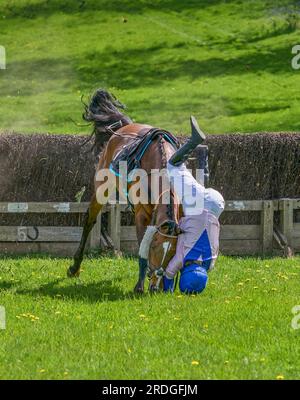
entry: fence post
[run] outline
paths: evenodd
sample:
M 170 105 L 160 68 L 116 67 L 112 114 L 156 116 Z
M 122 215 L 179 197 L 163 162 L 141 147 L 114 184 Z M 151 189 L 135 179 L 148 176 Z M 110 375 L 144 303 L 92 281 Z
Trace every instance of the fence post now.
M 280 223 L 282 232 L 285 236 L 289 245 L 291 246 L 292 244 L 293 228 L 293 200 L 291 199 L 283 199 L 281 200 L 280 201 Z
M 120 247 L 121 239 L 120 241 L 121 229 L 121 216 L 120 205 L 116 204 L 111 206 L 109 210 L 108 223 L 108 231 L 111 238 L 114 244 L 114 249 L 118 251 L 120 251 Z
M 273 247 L 273 231 L 274 225 L 273 227 L 274 221 L 273 223 L 274 215 L 274 205 L 273 201 L 269 200 L 265 200 L 267 201 L 263 201 L 262 216 L 261 220 L 262 230 L 262 251 L 263 255 L 270 254 L 272 253 Z
M 188 160 L 188 167 L 192 170 L 192 174 L 195 179 L 196 177 L 196 171 L 198 167 L 198 159 L 195 157 L 189 157 Z
M 101 213 L 99 213 L 97 217 L 96 223 L 94 225 L 90 234 L 90 240 L 89 238 L 90 248 L 92 250 L 98 250 L 100 247 L 101 229 Z

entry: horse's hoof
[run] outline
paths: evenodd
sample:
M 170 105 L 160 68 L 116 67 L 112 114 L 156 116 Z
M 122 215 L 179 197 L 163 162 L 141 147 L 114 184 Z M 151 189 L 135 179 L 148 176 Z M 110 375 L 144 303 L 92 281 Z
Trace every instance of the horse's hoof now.
M 149 292 L 152 294 L 160 292 L 159 291 L 159 289 L 155 286 L 150 285 L 149 288 Z
M 137 284 L 134 289 L 134 293 L 137 294 L 143 294 L 144 292 L 144 287 L 140 286 L 142 285 Z
M 74 268 L 72 266 L 68 268 L 67 272 L 67 276 L 70 278 L 79 277 L 80 273 L 80 268 L 79 270 L 75 270 L 74 272 Z

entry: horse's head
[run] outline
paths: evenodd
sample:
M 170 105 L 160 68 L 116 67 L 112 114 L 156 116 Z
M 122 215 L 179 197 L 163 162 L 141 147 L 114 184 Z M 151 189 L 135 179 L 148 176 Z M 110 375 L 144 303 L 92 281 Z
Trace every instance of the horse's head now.
M 167 220 L 155 227 L 156 228 L 151 242 L 149 248 L 148 264 L 150 271 L 155 271 L 161 268 L 165 269 L 173 256 L 175 255 L 178 236 L 181 232 L 179 227 L 176 221 Z
M 182 232 L 178 224 L 180 210 L 179 206 L 172 201 L 167 205 L 157 205 L 154 210 L 152 218 L 152 224 L 148 226 L 140 246 L 140 256 L 148 260 L 148 275 L 150 279 L 150 289 L 155 290 L 160 287 L 161 279 L 164 271 L 175 254 L 176 250 L 178 235 Z

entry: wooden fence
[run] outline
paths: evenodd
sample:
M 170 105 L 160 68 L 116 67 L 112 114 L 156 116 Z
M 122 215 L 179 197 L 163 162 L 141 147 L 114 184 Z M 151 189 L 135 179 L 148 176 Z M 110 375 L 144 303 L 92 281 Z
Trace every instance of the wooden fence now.
M 300 223 L 294 221 L 294 211 L 300 208 L 300 199 L 282 199 L 278 200 L 232 201 L 227 201 L 225 211 L 232 213 L 252 211 L 260 212 L 260 224 L 254 225 L 222 225 L 220 237 L 220 251 L 224 254 L 238 255 L 271 254 L 276 248 L 276 244 L 279 235 L 283 244 L 288 244 L 296 251 L 300 251 Z M 13 254 L 43 252 L 55 255 L 71 256 L 76 249 L 82 233 L 82 228 L 78 226 L 1 226 L 0 220 L 0 253 Z M 108 213 L 108 234 L 114 249 L 136 254 L 138 249 L 136 237 L 135 226 L 121 226 L 121 213 L 127 209 L 126 205 L 106 205 L 102 211 Z M 0 203 L 0 214 L 15 214 L 19 213 L 26 214 L 36 213 L 46 215 L 51 213 L 70 214 L 85 214 L 89 203 L 73 203 L 49 202 L 47 203 Z M 99 249 L 103 238 L 101 232 L 101 214 L 98 218 L 89 239 L 89 249 Z M 280 215 L 278 228 L 274 226 L 274 217 L 276 211 Z

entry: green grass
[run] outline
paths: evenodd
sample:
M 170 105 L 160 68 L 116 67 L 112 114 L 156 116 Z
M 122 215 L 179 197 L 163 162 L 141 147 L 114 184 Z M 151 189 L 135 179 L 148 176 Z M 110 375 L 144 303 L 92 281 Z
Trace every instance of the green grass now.
M 0 330 L 0 378 L 21 379 L 93 379 L 106 378 L 149 379 L 153 378 L 202 379 L 275 379 L 279 376 L 289 379 L 299 378 L 300 358 L 299 342 L 300 330 L 291 329 L 292 307 L 300 303 L 299 291 L 300 257 L 289 260 L 220 257 L 216 269 L 211 272 L 208 288 L 200 296 L 184 296 L 177 291 L 174 295 L 159 294 L 152 296 L 134 297 L 131 292 L 137 276 L 137 263 L 136 259 L 96 258 L 85 259 L 83 272 L 79 280 L 70 280 L 64 277 L 69 260 L 43 257 L 1 258 L 0 281 L 0 304 L 6 307 L 7 330 Z M 191 365 L 194 360 L 199 365 Z
M 211 133 L 299 130 L 300 98 L 299 94 L 300 72 L 291 68 L 292 46 L 299 43 L 299 2 L 288 0 L 254 0 L 250 1 L 192 0 L 187 1 L 175 0 L 117 0 L 113 2 L 106 0 L 86 0 L 81 2 L 76 0 L 0 0 L 0 19 L 1 23 L 0 44 L 7 48 L 7 70 L 0 70 L 0 131 L 13 130 L 22 132 L 89 133 L 90 127 L 76 127 L 69 118 L 80 121 L 82 110 L 80 99 L 82 94 L 88 96 L 96 87 L 105 87 L 111 90 L 127 104 L 129 113 L 135 120 L 160 126 L 171 130 L 175 133 L 187 132 L 190 112 L 197 115 L 204 129 Z

